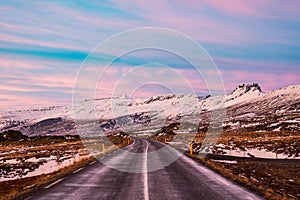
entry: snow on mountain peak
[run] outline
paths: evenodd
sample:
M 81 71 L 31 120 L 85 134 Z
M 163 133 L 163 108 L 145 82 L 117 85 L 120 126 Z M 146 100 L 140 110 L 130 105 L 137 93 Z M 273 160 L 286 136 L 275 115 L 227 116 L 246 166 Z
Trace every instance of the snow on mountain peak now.
M 252 83 L 254 84 L 244 84 L 240 85 L 234 90 L 229 95 L 234 98 L 236 98 L 243 95 L 247 93 L 253 92 L 255 91 L 262 92 L 260 86 L 256 83 Z
M 121 99 L 132 100 L 132 98 L 131 98 L 127 95 L 123 94 L 118 98 Z
M 268 114 L 268 109 L 275 113 L 291 113 L 295 116 L 293 113 L 297 113 L 299 108 L 300 94 L 300 85 L 296 85 L 290 86 L 264 94 L 258 84 L 244 84 L 239 86 L 229 94 L 225 96 L 209 96 L 202 98 L 192 94 L 167 94 L 150 97 L 146 99 L 131 99 L 125 95 L 117 97 L 85 100 L 71 106 L 52 106 L 47 108 L 28 110 L 21 110 L 5 112 L 0 112 L 0 130 L 6 130 L 11 129 L 24 131 L 28 135 L 37 133 L 42 134 L 52 133 L 54 129 L 60 133 L 71 133 L 74 126 L 73 120 L 88 122 L 96 119 L 109 125 L 102 129 L 110 131 L 119 127 L 131 129 L 132 128 L 158 127 L 166 122 L 176 121 L 180 119 L 195 120 L 199 113 L 203 113 L 220 108 L 227 107 L 232 116 L 242 113 L 251 118 L 252 114 L 265 109 Z M 66 123 L 66 126 L 58 127 L 50 125 L 54 128 L 49 130 L 49 126 L 45 126 L 43 130 L 34 125 L 50 118 L 52 122 L 58 119 L 62 119 L 57 123 Z M 250 114 L 247 105 L 256 105 L 251 108 Z M 240 104 L 235 107 L 230 107 L 235 105 Z M 97 123 L 92 124 L 97 127 Z M 284 118 L 285 121 L 290 118 Z M 290 120 L 295 120 L 295 117 Z
M 283 94 L 300 94 L 300 85 L 292 85 L 290 86 L 289 86 L 282 88 L 278 90 L 273 91 L 270 93 Z
M 244 84 L 240 85 L 232 92 L 226 96 L 226 106 L 228 106 L 239 103 L 249 100 L 251 100 L 263 95 L 264 95 L 260 87 L 257 83 L 252 83 L 254 84 Z

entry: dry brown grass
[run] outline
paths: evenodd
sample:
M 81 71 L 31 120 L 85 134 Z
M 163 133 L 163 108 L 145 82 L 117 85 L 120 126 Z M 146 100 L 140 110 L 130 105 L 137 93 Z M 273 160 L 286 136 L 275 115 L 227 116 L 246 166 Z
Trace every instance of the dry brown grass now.
M 300 199 L 300 160 L 289 161 L 287 162 L 262 160 L 236 160 L 237 164 L 219 162 L 206 158 L 199 159 L 197 155 L 192 155 L 193 158 L 198 160 L 212 169 L 224 176 L 246 187 L 267 199 L 273 199 L 277 200 L 282 199 Z M 277 132 L 226 132 L 221 134 L 217 141 L 217 144 L 224 144 L 224 149 L 252 149 L 256 148 L 280 154 L 285 154 L 291 158 L 300 156 L 300 131 L 279 131 Z M 199 147 L 202 143 L 205 137 L 204 133 L 199 133 L 195 135 L 191 134 L 186 136 L 190 141 L 193 140 L 192 146 L 193 146 L 194 153 L 198 153 Z M 163 142 L 164 137 L 156 138 L 157 139 Z M 213 152 L 218 153 L 218 151 L 213 151 Z
M 86 165 L 95 159 L 93 158 L 87 158 L 75 163 L 72 165 L 59 170 L 49 174 L 44 174 L 37 176 L 25 178 L 18 179 L 14 180 L 6 181 L 0 183 L 0 199 L 3 200 L 8 200 L 18 198 L 16 197 L 20 198 L 24 195 L 32 191 L 36 191 L 37 190 L 41 187 L 62 177 L 69 173 Z
M 84 147 L 81 140 L 63 141 L 65 140 L 45 140 L 42 138 L 41 140 L 33 141 L 25 141 L 21 142 L 5 143 L 5 142 L 0 144 L 0 152 L 8 152 L 7 155 L 2 155 L 2 159 L 6 159 L 19 158 L 21 159 L 33 157 L 46 157 L 55 154 L 62 153 L 62 156 L 66 151 L 81 152 L 85 152 Z M 23 199 L 28 193 L 33 192 L 38 190 L 42 187 L 82 167 L 95 160 L 95 157 L 88 157 L 76 162 L 72 165 L 65 167 L 54 172 L 48 174 L 44 174 L 32 177 L 21 178 L 14 180 L 0 182 L 0 200 Z M 113 148 L 107 148 L 104 154 L 108 154 L 116 149 L 121 148 L 133 142 L 132 138 L 125 138 L 123 139 L 111 137 L 110 139 L 114 142 Z M 21 149 L 28 149 L 23 152 L 18 151 Z M 9 153 L 11 150 L 15 150 L 17 152 Z M 102 157 L 102 154 L 98 155 Z M 47 152 L 43 151 L 47 150 Z
M 239 161 L 235 164 L 225 163 L 214 161 L 210 159 L 206 158 L 200 158 L 196 155 L 191 155 L 194 159 L 198 160 L 210 168 L 233 181 L 238 183 L 259 194 L 267 199 L 273 199 L 277 200 L 286 199 L 291 199 L 293 200 L 300 199 L 300 161 L 288 162 L 272 162 L 264 161 L 266 162 L 258 161 Z

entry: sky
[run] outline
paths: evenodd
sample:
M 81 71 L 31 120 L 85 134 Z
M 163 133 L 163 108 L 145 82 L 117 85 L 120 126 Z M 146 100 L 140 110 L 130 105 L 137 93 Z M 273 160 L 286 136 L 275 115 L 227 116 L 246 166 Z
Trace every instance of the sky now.
M 175 30 L 193 39 L 205 49 L 215 63 L 222 77 L 226 92 L 230 92 L 240 84 L 247 83 L 258 83 L 265 92 L 291 85 L 300 84 L 300 2 L 296 0 L 289 0 L 285 2 L 270 0 L 255 0 L 251 1 L 229 0 L 225 1 L 213 0 L 194 0 L 180 1 L 156 0 L 148 1 L 140 0 L 118 1 L 73 1 L 67 0 L 61 1 L 14 1 L 0 1 L 0 109 L 17 109 L 41 106 L 71 104 L 74 86 L 79 69 L 87 56 L 98 44 L 115 35 L 127 30 L 146 27 L 157 27 Z M 208 92 L 205 82 L 200 76 L 195 73 L 192 66 L 179 56 L 157 50 L 149 50 L 133 52 L 123 56 L 114 62 L 97 85 L 95 97 L 107 97 L 124 93 L 135 98 L 142 98 L 161 93 L 169 93 L 173 91 L 161 84 L 150 84 L 133 89 L 129 86 L 116 89 L 121 85 L 120 78 L 126 76 L 134 67 L 151 63 L 156 63 L 152 66 L 148 66 L 152 71 L 151 77 L 175 72 L 185 77 L 197 95 L 203 95 Z M 179 93 L 184 93 L 185 89 L 175 76 L 167 80 L 171 87 L 177 88 Z M 141 73 L 137 70 L 135 75 L 144 81 L 149 74 Z M 165 64 L 172 71 L 166 72 Z M 195 56 L 196 52 L 190 51 L 191 55 Z

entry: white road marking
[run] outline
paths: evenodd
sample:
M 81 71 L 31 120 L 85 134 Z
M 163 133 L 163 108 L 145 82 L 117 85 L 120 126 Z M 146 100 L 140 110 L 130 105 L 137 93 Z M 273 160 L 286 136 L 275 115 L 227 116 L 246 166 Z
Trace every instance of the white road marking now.
M 92 165 L 97 162 L 95 161 L 92 162 L 88 165 Z
M 64 184 L 64 186 L 69 187 L 103 187 L 101 185 L 91 184 L 74 184 L 70 183 L 68 184 Z
M 74 173 L 76 173 L 82 170 L 83 168 L 84 167 L 80 168 L 73 172 Z
M 54 185 L 58 183 L 64 179 L 62 178 L 60 179 L 58 179 L 58 180 L 54 182 L 49 185 L 45 186 L 46 189 L 49 188 Z
M 203 174 L 210 180 L 218 180 L 226 185 L 228 185 L 223 189 L 227 189 L 226 188 L 230 190 L 235 191 L 235 193 L 238 193 L 244 196 L 250 200 L 250 197 L 252 200 L 256 199 L 254 200 L 258 199 L 261 200 L 262 198 L 252 193 L 247 191 L 247 190 L 240 186 L 230 182 L 231 181 L 227 180 L 220 175 L 215 172 L 214 172 L 211 170 L 206 168 L 190 158 L 184 155 L 180 158 L 185 161 L 186 164 L 188 164 L 198 171 Z M 179 153 L 178 151 L 177 153 Z
M 144 155 L 143 170 L 144 168 L 144 200 L 149 200 L 148 182 L 147 161 L 147 156 L 149 145 L 149 143 L 145 140 L 144 140 L 146 143 L 146 147 Z
M 226 185 L 230 185 L 226 182 L 227 181 L 221 178 L 217 178 L 217 180 L 225 184 Z
M 106 155 L 98 159 L 100 160 L 104 159 L 105 157 L 106 159 Z
M 254 199 L 248 196 L 247 199 L 252 200 Z

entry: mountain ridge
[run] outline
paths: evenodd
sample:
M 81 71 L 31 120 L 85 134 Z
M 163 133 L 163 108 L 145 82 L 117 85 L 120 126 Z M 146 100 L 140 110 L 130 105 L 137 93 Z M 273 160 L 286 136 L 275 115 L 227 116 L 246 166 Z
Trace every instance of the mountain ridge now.
M 11 130 L 20 130 L 27 135 L 48 134 L 75 134 L 76 121 L 85 120 L 95 120 L 101 122 L 101 126 L 96 124 L 90 126 L 100 132 L 104 132 L 118 130 L 129 130 L 134 129 L 141 130 L 144 128 L 153 130 L 164 125 L 181 120 L 187 120 L 191 123 L 196 123 L 200 116 L 200 127 L 207 127 L 209 123 L 209 113 L 216 108 L 212 105 L 214 101 L 220 101 L 220 108 L 223 99 L 223 108 L 226 109 L 226 116 L 223 120 L 223 127 L 224 131 L 235 131 L 243 128 L 248 131 L 253 130 L 257 131 L 270 130 L 300 130 L 298 119 L 300 120 L 299 112 L 300 98 L 300 85 L 294 85 L 286 87 L 266 93 L 263 92 L 257 83 L 240 85 L 230 93 L 223 97 L 215 97 L 199 98 L 198 96 L 190 94 L 173 94 L 159 95 L 143 99 L 131 99 L 123 94 L 121 97 L 85 100 L 73 106 L 53 106 L 41 109 L 11 111 L 5 112 L 1 112 L 0 119 L 0 131 Z M 35 124 L 48 119 L 52 119 L 53 124 L 37 125 Z M 273 125 L 280 122 L 284 125 Z

